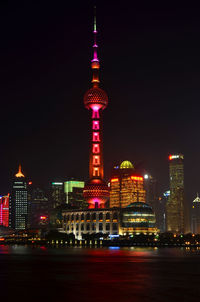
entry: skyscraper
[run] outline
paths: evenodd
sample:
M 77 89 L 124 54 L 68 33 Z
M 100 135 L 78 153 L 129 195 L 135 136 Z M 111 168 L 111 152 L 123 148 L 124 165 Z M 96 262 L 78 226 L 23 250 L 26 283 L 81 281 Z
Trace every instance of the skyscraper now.
M 19 170 L 18 172 L 15 176 L 12 183 L 11 193 L 10 197 L 9 208 L 9 227 L 18 230 L 25 230 L 28 226 L 28 203 L 27 184 L 26 179 L 21 170 L 21 165 L 19 165 Z
M 85 107 L 91 111 L 91 123 L 92 121 L 91 130 L 90 148 L 89 161 L 89 181 L 85 184 L 84 191 L 84 198 L 88 203 L 90 208 L 104 208 L 106 200 L 108 199 L 109 195 L 108 187 L 104 180 L 103 152 L 102 125 L 102 116 L 103 110 L 107 107 L 108 103 L 108 98 L 106 92 L 99 87 L 100 80 L 99 79 L 99 73 L 100 65 L 98 57 L 97 52 L 98 47 L 96 39 L 97 34 L 96 23 L 96 15 L 95 13 L 94 22 L 94 28 L 93 32 L 94 36 L 93 53 L 93 58 L 91 62 L 92 75 L 92 87 L 85 93 L 84 98 L 84 103 Z
M 116 166 L 113 170 L 112 175 L 110 182 L 110 207 L 126 207 L 132 203 L 135 202 L 145 202 L 145 198 L 144 181 L 143 176 L 138 173 L 134 168 L 134 167 L 131 162 L 126 160 L 122 162 L 120 166 Z
M 166 205 L 166 217 L 167 231 L 169 232 L 180 233 L 184 233 L 185 229 L 185 215 L 184 192 L 184 156 L 181 154 L 178 154 L 174 155 L 170 155 L 169 158 L 169 166 L 170 188 L 170 194 L 169 199 Z
M 197 197 L 193 200 L 192 204 L 191 217 L 191 227 L 192 233 L 199 234 L 200 234 L 200 199 L 197 193 Z

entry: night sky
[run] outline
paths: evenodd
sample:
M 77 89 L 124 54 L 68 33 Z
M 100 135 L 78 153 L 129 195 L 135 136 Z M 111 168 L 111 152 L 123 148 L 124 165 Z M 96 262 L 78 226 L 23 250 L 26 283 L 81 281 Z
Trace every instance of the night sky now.
M 107 178 L 113 165 L 127 159 L 149 171 L 158 180 L 160 192 L 168 189 L 168 154 L 179 152 L 185 155 L 185 182 L 188 201 L 192 200 L 200 189 L 199 173 L 200 169 L 200 141 L 199 137 L 200 119 L 200 22 L 198 9 L 182 5 L 176 7 L 176 3 L 171 6 L 156 6 L 152 3 L 135 4 L 131 1 L 97 1 L 97 20 L 99 55 L 101 66 L 101 86 L 109 95 L 109 105 L 104 112 L 104 157 L 106 176 Z M 92 55 L 92 45 L 93 1 L 38 1 L 12 2 L 0 3 L 1 52 L 0 83 L 1 114 L 0 125 L 1 142 L 0 179 L 0 193 L 5 195 L 10 189 L 10 181 L 20 162 L 26 176 L 39 185 L 47 185 L 49 181 L 72 177 L 87 179 L 88 175 L 89 139 L 89 113 L 83 106 L 83 95 L 90 86 L 91 77 L 90 62 Z

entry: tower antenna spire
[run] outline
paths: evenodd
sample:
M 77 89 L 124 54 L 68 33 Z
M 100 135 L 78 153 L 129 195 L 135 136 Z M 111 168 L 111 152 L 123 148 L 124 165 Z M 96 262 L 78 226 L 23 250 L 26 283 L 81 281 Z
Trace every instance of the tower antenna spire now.
M 96 26 L 96 6 L 94 6 L 94 32 L 96 32 L 97 31 Z
M 94 16 L 93 33 L 94 37 L 93 52 L 93 59 L 91 61 L 91 66 L 93 73 L 92 79 L 93 87 L 98 87 L 99 81 L 100 83 L 99 76 L 99 70 L 100 66 L 97 52 L 98 48 L 97 41 L 97 33 L 96 16 L 96 6 L 94 6 Z
M 24 177 L 24 173 L 23 175 L 21 168 L 21 163 L 19 164 L 18 173 L 14 176 L 19 177 Z

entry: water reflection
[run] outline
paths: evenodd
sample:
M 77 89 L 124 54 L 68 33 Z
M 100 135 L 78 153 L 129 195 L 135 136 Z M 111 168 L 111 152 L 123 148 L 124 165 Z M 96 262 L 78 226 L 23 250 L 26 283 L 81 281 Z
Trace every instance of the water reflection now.
M 64 301 L 72 300 L 77 301 L 115 301 L 132 301 L 136 302 L 157 301 L 168 302 L 182 299 L 184 301 L 196 301 L 191 298 L 199 295 L 200 261 L 200 249 L 152 248 L 140 248 L 136 247 L 128 248 L 99 248 L 95 249 L 91 248 L 49 248 L 45 246 L 36 247 L 26 246 L 8 246 L 0 245 L 0 281 L 9 285 L 12 291 L 3 291 L 2 296 L 10 300 L 15 298 L 18 294 L 22 296 L 21 300 L 27 301 L 27 296 L 30 301 L 48 299 L 58 301 L 61 299 Z

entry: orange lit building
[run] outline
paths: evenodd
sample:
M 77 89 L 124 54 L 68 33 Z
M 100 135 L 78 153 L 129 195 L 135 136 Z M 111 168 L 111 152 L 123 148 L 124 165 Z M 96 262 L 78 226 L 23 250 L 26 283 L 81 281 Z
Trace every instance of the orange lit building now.
M 135 170 L 134 167 L 130 161 L 123 161 L 120 166 L 121 167 L 115 167 L 110 181 L 110 207 L 126 207 L 132 203 L 135 202 L 146 202 L 144 186 L 144 181 L 143 176 L 139 175 Z

